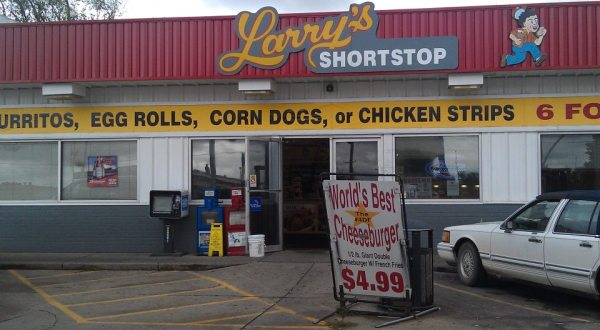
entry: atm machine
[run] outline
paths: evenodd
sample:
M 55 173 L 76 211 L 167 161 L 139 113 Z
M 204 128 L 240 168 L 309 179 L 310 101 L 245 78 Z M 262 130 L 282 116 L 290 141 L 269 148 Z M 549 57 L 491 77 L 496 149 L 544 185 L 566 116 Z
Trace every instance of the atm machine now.
M 175 252 L 174 235 L 174 231 L 176 223 L 187 217 L 189 213 L 189 195 L 188 191 L 182 190 L 152 190 L 150 193 L 150 217 L 154 218 L 158 218 L 162 220 L 164 225 L 163 240 L 163 255 L 184 255 L 186 252 Z

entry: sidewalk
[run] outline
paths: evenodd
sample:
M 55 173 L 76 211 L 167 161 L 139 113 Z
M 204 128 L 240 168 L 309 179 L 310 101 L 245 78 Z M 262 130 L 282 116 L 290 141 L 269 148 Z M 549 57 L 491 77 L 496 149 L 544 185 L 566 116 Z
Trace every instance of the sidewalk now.
M 206 270 L 260 262 L 312 263 L 330 263 L 329 250 L 285 250 L 277 252 L 267 253 L 263 258 L 253 258 L 246 256 L 232 256 L 218 257 L 198 256 L 191 254 L 180 256 L 154 256 L 142 253 L 12 253 L 0 252 L 0 269 L 34 269 L 57 270 L 195 270 Z M 434 253 L 433 258 L 433 269 L 437 272 L 455 272 L 455 268 L 448 265 Z

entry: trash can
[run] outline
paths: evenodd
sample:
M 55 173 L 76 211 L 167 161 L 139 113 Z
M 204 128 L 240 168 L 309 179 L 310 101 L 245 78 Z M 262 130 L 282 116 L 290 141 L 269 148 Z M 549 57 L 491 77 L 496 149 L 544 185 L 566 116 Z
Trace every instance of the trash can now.
M 410 279 L 412 291 L 412 301 L 413 309 L 424 309 L 432 306 L 434 302 L 433 285 L 433 229 L 408 229 L 408 254 L 410 270 Z
M 407 229 L 408 243 L 408 248 L 407 252 L 408 256 L 410 282 L 412 291 L 411 296 L 411 301 L 391 298 L 380 298 L 380 307 L 390 311 L 395 311 L 408 313 L 415 310 L 424 310 L 433 307 L 434 300 L 433 293 L 433 229 Z

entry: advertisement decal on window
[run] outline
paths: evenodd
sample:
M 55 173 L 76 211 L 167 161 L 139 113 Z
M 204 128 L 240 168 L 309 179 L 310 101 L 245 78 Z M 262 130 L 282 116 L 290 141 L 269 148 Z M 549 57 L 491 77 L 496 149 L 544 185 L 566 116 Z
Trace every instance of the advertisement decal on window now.
M 88 156 L 87 169 L 87 184 L 89 188 L 102 187 L 107 188 L 118 187 L 118 169 L 117 156 Z

